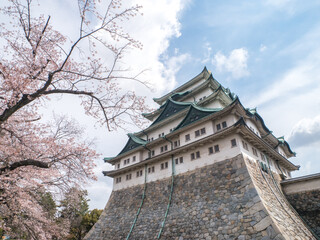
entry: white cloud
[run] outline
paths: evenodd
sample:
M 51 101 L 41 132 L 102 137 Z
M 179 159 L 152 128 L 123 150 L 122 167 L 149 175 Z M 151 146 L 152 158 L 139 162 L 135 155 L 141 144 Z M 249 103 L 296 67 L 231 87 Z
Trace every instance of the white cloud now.
M 212 50 L 211 44 L 208 42 L 207 41 L 204 45 L 205 52 L 204 54 L 203 61 L 202 59 L 201 63 L 205 64 L 209 62 L 211 58 Z
M 122 60 L 124 67 L 132 69 L 132 75 L 142 70 L 146 70 L 140 79 L 148 81 L 153 87 L 153 92 L 134 81 L 128 81 L 120 85 L 127 90 L 135 90 L 139 95 L 146 96 L 149 101 L 156 96 L 160 96 L 164 93 L 171 90 L 175 87 L 176 83 L 175 75 L 184 63 L 191 58 L 188 54 L 179 52 L 178 48 L 173 57 L 163 58 L 166 54 L 171 39 L 181 36 L 180 29 L 179 14 L 190 1 L 174 0 L 156 0 L 152 1 L 144 0 L 132 0 L 130 1 L 123 1 L 124 7 L 134 4 L 138 4 L 143 6 L 142 10 L 143 16 L 138 15 L 127 22 L 123 22 L 123 29 L 128 32 L 135 39 L 139 41 L 143 44 L 143 49 L 134 49 L 128 52 Z M 112 157 L 119 153 L 127 141 L 127 137 L 124 131 L 120 130 L 116 132 L 109 132 L 103 127 L 93 126 L 95 120 L 85 115 L 80 106 L 78 101 L 70 97 L 65 97 L 48 105 L 48 112 L 51 113 L 51 108 L 60 113 L 65 113 L 74 116 L 86 129 L 89 137 L 94 137 L 97 139 L 96 150 L 104 157 Z M 77 7 L 70 1 L 58 2 L 47 1 L 41 2 L 40 12 L 51 16 L 55 29 L 60 30 L 72 39 L 78 36 L 78 18 Z M 102 159 L 97 159 L 95 172 L 98 177 L 98 181 L 87 187 L 91 201 L 89 203 L 91 208 L 102 208 L 107 202 L 112 189 L 112 179 L 102 176 L 102 170 L 112 170 L 111 165 L 103 163 Z M 106 55 L 101 51 L 101 56 L 107 64 L 112 57 Z
M 188 54 L 183 54 L 175 56 L 174 56 L 170 58 L 169 57 L 163 66 L 162 72 L 162 76 L 165 80 L 166 79 L 167 84 L 166 88 L 169 89 L 173 89 L 176 85 L 176 81 L 175 77 L 176 73 L 180 70 L 183 64 L 190 60 L 190 55 Z
M 140 78 L 149 82 L 154 90 L 153 92 L 143 87 L 135 82 L 127 82 L 122 86 L 127 89 L 135 90 L 140 95 L 147 96 L 147 99 L 151 101 L 151 99 L 173 89 L 176 84 L 175 75 L 190 56 L 185 53 L 179 53 L 178 48 L 175 52 L 175 56 L 164 59 L 160 57 L 165 54 L 169 46 L 169 43 L 172 38 L 176 38 L 180 36 L 180 23 L 178 18 L 179 14 L 188 2 L 179 0 L 157 0 L 153 1 L 141 0 L 143 1 L 133 0 L 132 4 L 138 4 L 143 6 L 142 10 L 143 16 L 137 16 L 128 22 L 124 27 L 131 35 L 134 38 L 140 41 L 143 45 L 143 49 L 134 49 L 128 53 L 123 59 L 126 67 L 130 67 L 131 70 L 138 72 L 142 70 L 147 70 Z M 106 204 L 112 189 L 112 179 L 102 176 L 101 170 L 110 170 L 111 166 L 102 162 L 102 160 L 98 160 L 97 174 L 99 177 L 98 182 L 93 183 L 88 189 L 90 201 L 90 208 L 101 208 Z M 123 130 L 118 132 L 97 135 L 100 143 L 97 147 L 104 157 L 113 156 L 119 152 L 125 144 L 127 137 Z M 129 2 L 124 3 L 129 5 Z
M 259 50 L 261 52 L 263 52 L 268 49 L 267 48 L 264 44 L 261 44 Z
M 306 106 L 308 100 L 310 100 L 310 97 L 306 98 L 306 92 L 311 92 L 315 89 L 320 87 L 320 68 L 319 70 L 320 59 L 318 54 L 320 53 L 320 49 L 314 51 L 311 55 L 303 59 L 292 68 L 288 70 L 281 76 L 274 79 L 270 79 L 270 82 L 272 82 L 267 89 L 261 92 L 258 97 L 253 99 L 252 103 L 256 105 L 261 105 L 275 100 L 279 98 L 285 99 L 291 96 L 293 98 L 298 96 L 306 100 L 304 105 Z
M 291 134 L 289 138 L 290 142 L 297 147 L 299 147 L 307 145 L 314 143 L 320 142 L 320 115 L 317 116 L 313 118 L 305 118 L 299 121 L 293 128 Z
M 175 0 L 158 0 L 152 1 L 142 0 L 134 0 L 131 2 L 140 4 L 143 6 L 142 10 L 143 16 L 137 16 L 125 26 L 125 29 L 136 39 L 142 42 L 143 46 L 142 50 L 135 49 L 127 54 L 123 60 L 131 69 L 140 70 L 147 69 L 142 78 L 147 81 L 152 85 L 155 92 L 144 91 L 142 94 L 151 98 L 155 96 L 153 95 L 159 96 L 164 93 L 171 90 L 176 84 L 175 75 L 177 71 L 166 70 L 176 63 L 176 67 L 181 68 L 177 65 L 185 63 L 181 60 L 186 59 L 187 54 L 183 53 L 179 53 L 179 49 L 175 50 L 176 57 L 175 55 L 172 60 L 168 59 L 161 59 L 162 56 L 166 54 L 171 39 L 181 36 L 180 29 L 179 15 L 189 1 Z
M 238 48 L 240 49 L 235 49 L 230 52 L 229 56 L 226 56 L 219 52 L 213 56 L 212 64 L 216 67 L 217 71 L 222 72 L 227 72 L 232 74 L 232 78 L 234 79 L 238 79 L 249 75 L 249 72 L 247 68 L 247 63 L 249 55 L 248 56 L 248 51 L 244 48 Z
M 282 8 L 293 2 L 292 0 L 268 0 L 264 3 L 266 4 L 274 7 L 281 8 Z

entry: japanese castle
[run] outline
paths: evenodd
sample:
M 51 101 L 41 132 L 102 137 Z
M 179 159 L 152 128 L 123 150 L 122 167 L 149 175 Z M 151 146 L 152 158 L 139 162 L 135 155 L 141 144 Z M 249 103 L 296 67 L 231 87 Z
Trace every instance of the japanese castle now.
M 219 83 L 205 67 L 202 72 L 186 83 L 163 96 L 154 100 L 159 106 L 158 110 L 142 115 L 152 122 L 149 127 L 137 133 L 128 134 L 128 141 L 122 150 L 116 157 L 103 159 L 114 166 L 114 170 L 103 172 L 105 176 L 114 177 L 113 190 L 117 190 L 170 177 L 173 174 L 177 175 L 234 157 L 241 153 L 253 161 L 258 161 L 264 171 L 270 170 L 278 174 L 284 179 L 290 178 L 291 172 L 300 168 L 287 159 L 295 155 L 283 137 L 276 138 L 264 123 L 262 118 L 255 109 L 249 109 L 244 107 L 237 96 Z
M 128 141 L 119 154 L 112 158 L 104 158 L 105 162 L 112 164 L 115 168 L 110 171 L 103 171 L 104 175 L 113 178 L 113 190 L 107 204 L 98 221 L 86 236 L 86 240 L 122 239 L 131 240 L 154 239 L 187 240 L 195 239 L 208 240 L 234 239 L 241 240 L 259 239 L 268 240 L 315 240 L 320 239 L 320 192 L 320 173 L 297 178 L 291 178 L 291 172 L 300 168 L 287 159 L 296 155 L 282 136 L 278 138 L 273 135 L 255 109 L 244 108 L 237 96 L 218 82 L 205 67 L 202 72 L 184 84 L 165 95 L 153 100 L 159 104 L 158 110 L 142 115 L 151 121 L 150 126 L 140 132 L 128 134 Z

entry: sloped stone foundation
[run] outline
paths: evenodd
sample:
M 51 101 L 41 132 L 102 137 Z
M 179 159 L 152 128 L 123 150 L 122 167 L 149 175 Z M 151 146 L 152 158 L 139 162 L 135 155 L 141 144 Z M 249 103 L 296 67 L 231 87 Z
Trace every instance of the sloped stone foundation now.
M 257 163 L 253 162 L 242 155 L 238 156 L 174 177 L 174 187 L 169 212 L 159 239 L 174 239 L 178 240 L 197 239 L 236 239 L 240 240 L 251 239 L 261 239 L 265 240 L 272 239 L 315 239 L 295 213 L 291 210 L 291 206 L 284 198 L 283 194 L 279 193 L 276 186 L 277 182 L 268 174 L 261 171 Z M 99 220 L 88 234 L 85 239 L 92 240 L 126 239 L 141 203 L 144 186 L 142 185 L 113 192 Z M 171 178 L 147 184 L 145 198 L 141 210 L 129 239 L 158 239 L 162 223 L 164 219 L 169 200 L 171 184 Z
M 304 220 L 311 228 L 314 233 L 320 238 L 320 192 L 319 190 L 315 190 L 313 191 L 308 191 L 291 194 L 286 195 L 286 196 L 288 200 L 295 209 Z

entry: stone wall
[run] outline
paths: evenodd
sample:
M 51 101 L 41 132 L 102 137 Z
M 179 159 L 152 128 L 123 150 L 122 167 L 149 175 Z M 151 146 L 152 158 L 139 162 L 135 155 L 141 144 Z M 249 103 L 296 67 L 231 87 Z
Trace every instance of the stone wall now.
M 302 192 L 291 194 L 286 195 L 286 196 L 288 200 L 304 220 L 311 228 L 316 235 L 320 238 L 320 193 L 319 189 L 314 191 L 310 191 Z
M 278 228 L 285 239 L 299 239 L 303 240 L 308 239 L 315 239 L 315 238 L 305 225 L 294 209 L 292 207 L 281 190 L 280 181 L 279 175 L 270 172 L 266 173 L 259 168 L 257 163 L 252 161 L 245 157 L 245 161 L 253 183 L 259 195 L 262 202 L 266 208 L 269 215 L 273 222 Z
M 294 214 L 285 203 L 277 203 L 277 196 L 270 190 L 261 173 L 257 164 L 246 159 L 246 161 L 241 154 L 234 158 L 200 168 L 174 177 L 174 189 L 168 215 L 160 239 L 180 240 L 193 239 L 236 239 L 240 240 L 251 239 L 261 239 L 265 240 L 274 239 L 314 239 L 311 234 L 299 219 L 294 217 L 290 220 L 290 214 Z M 141 202 L 143 190 L 143 185 L 113 192 L 104 211 L 99 220 L 88 234 L 85 239 L 89 240 L 116 239 L 126 239 Z M 157 238 L 169 201 L 171 182 L 171 178 L 163 180 L 147 183 L 146 194 L 141 211 L 135 226 L 129 239 L 149 240 Z M 271 185 L 271 179 L 268 177 Z

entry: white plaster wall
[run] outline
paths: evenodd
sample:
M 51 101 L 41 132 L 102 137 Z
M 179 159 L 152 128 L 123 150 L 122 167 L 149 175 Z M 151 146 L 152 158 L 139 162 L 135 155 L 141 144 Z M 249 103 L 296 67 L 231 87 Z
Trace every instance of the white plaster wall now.
M 186 145 L 199 140 L 210 135 L 211 135 L 218 131 L 216 131 L 216 124 L 220 123 L 220 124 L 224 121 L 228 122 L 227 123 L 227 127 L 228 127 L 234 124 L 237 120 L 235 116 L 236 115 L 230 115 L 228 116 L 215 121 L 209 120 L 207 121 L 201 125 L 195 126 L 194 127 L 182 132 L 179 134 L 179 138 L 175 138 L 173 141 L 180 139 L 180 146 Z M 138 162 L 144 160 L 148 158 L 148 150 L 145 149 L 140 152 L 136 152 L 132 154 L 129 156 L 122 158 L 121 161 L 120 168 L 121 168 L 132 165 L 132 157 L 136 155 L 136 162 Z M 172 150 L 171 149 L 171 143 L 167 141 L 163 141 L 162 143 L 150 149 L 155 151 L 155 156 L 161 154 L 160 148 L 163 146 L 167 145 L 168 147 L 168 151 Z M 181 118 L 177 120 L 172 122 L 162 128 L 158 128 L 162 130 L 157 130 L 157 139 L 158 137 L 159 132 L 167 130 L 168 133 L 170 129 L 171 128 L 181 122 Z M 201 130 L 199 129 L 204 128 L 206 129 L 206 133 L 197 137 L 195 137 L 195 131 L 197 130 Z M 130 163 L 125 165 L 123 164 L 125 159 L 127 159 L 130 158 Z M 186 134 L 190 134 L 190 140 L 188 141 L 185 140 L 185 135 L 188 135 Z M 117 169 L 116 166 L 115 164 L 115 169 Z
M 245 119 L 245 121 L 249 128 L 251 128 L 249 127 L 253 128 L 255 133 L 259 136 L 261 136 L 260 132 L 257 127 L 255 123 L 250 119 Z
M 182 156 L 184 161 L 180 164 L 175 165 L 175 174 L 179 174 L 212 164 L 230 158 L 234 157 L 240 153 L 240 149 L 239 145 L 240 137 L 236 134 L 226 137 L 228 138 L 223 139 L 210 143 L 209 142 L 201 147 L 196 148 L 192 149 L 191 148 L 182 154 L 178 154 L 174 155 L 173 159 L 178 158 Z M 172 162 L 171 157 L 168 157 L 156 163 L 147 165 L 147 169 L 153 166 L 155 167 L 155 173 L 147 173 L 147 182 L 150 182 L 170 177 L 172 174 Z M 139 177 L 136 177 L 136 172 L 139 170 L 135 170 L 121 175 L 121 182 L 116 184 L 114 178 L 114 190 L 117 190 L 137 185 L 144 183 L 144 168 L 140 168 L 143 170 L 143 176 Z M 208 148 L 218 144 L 220 152 L 217 153 L 209 154 Z M 200 158 L 191 161 L 191 153 L 195 152 L 200 150 Z M 237 147 L 231 147 L 231 139 L 236 139 L 237 143 Z M 168 168 L 161 170 L 161 163 L 166 163 L 164 162 L 168 162 Z M 126 175 L 130 173 L 132 174 L 132 180 L 126 180 Z
M 213 90 L 210 88 L 205 88 L 203 89 L 197 93 L 185 99 L 184 102 L 194 102 L 194 101 L 198 102 L 201 97 L 202 99 L 205 95 L 207 97 L 213 93 Z
M 193 142 L 213 134 L 214 133 L 213 130 L 212 121 L 210 120 L 209 120 L 201 125 L 196 126 L 180 133 L 180 142 L 181 146 L 192 143 Z M 204 128 L 206 129 L 206 133 L 197 137 L 195 137 L 195 131 L 197 130 L 201 130 L 199 129 Z M 190 140 L 186 142 L 185 135 L 190 134 Z
M 320 190 L 320 178 L 316 178 L 314 179 L 310 179 L 303 181 L 299 182 L 289 183 L 282 185 L 282 188 L 286 194 L 291 194 L 303 192 L 310 191 Z
M 236 116 L 233 114 L 229 114 L 229 115 L 218 119 L 214 119 L 212 123 L 213 125 L 214 133 L 218 132 L 216 126 L 216 125 L 220 123 L 221 125 L 221 130 L 219 131 L 223 130 L 222 126 L 222 122 L 226 121 L 227 125 L 227 127 L 229 127 L 233 125 L 238 120 Z
M 120 183 L 116 183 L 116 178 L 113 179 L 113 190 L 117 190 L 134 186 L 141 184 L 143 184 L 145 180 L 145 170 L 143 166 L 141 169 L 139 169 L 123 174 L 122 174 L 116 177 L 121 177 L 121 181 Z M 141 170 L 143 171 L 143 175 L 139 177 L 136 177 L 136 172 Z M 132 176 L 131 180 L 126 180 L 126 175 L 128 174 L 131 173 L 132 175 Z
M 241 141 L 240 146 L 242 153 L 249 157 L 250 160 L 256 160 L 260 161 L 264 163 L 268 166 L 268 162 L 261 159 L 261 152 L 259 149 L 255 148 L 257 150 L 258 156 L 256 156 L 253 154 L 252 145 L 250 144 L 240 137 L 240 140 L 246 142 L 248 146 L 248 150 L 244 149 Z M 276 162 L 269 156 L 263 153 L 264 155 L 268 157 L 269 162 L 271 170 L 276 173 L 281 175 L 281 171 L 276 167 Z M 282 167 L 284 169 L 283 173 L 289 178 L 290 178 L 289 171 L 285 169 Z
M 207 80 L 203 78 L 200 80 L 195 84 L 194 84 L 183 90 L 184 91 L 192 90 L 193 89 L 200 85 L 206 81 Z
M 277 148 L 278 152 L 283 156 L 287 158 L 287 156 L 284 150 L 283 146 L 279 145 Z
M 153 137 L 154 140 L 158 138 L 159 138 L 159 134 L 164 133 L 166 136 L 169 132 L 170 134 L 170 129 L 174 128 L 183 120 L 184 116 L 181 117 L 176 119 L 172 121 L 171 121 L 164 126 L 162 126 L 150 132 L 148 132 L 148 138 L 151 139 Z
M 193 149 L 190 148 L 187 152 L 174 156 L 174 159 L 181 156 L 183 157 L 184 161 L 182 164 L 175 165 L 176 174 L 179 174 L 194 170 L 194 169 L 203 167 L 207 165 L 213 164 L 220 161 L 237 156 L 240 152 L 238 141 L 238 135 L 231 135 L 226 138 L 210 143 L 205 144 L 201 147 Z M 210 147 L 214 147 L 215 145 L 219 145 L 219 149 L 220 151 L 216 153 L 210 154 L 208 148 Z M 200 158 L 191 161 L 191 153 L 196 153 L 194 152 L 200 151 Z M 237 142 L 237 147 L 231 147 L 231 139 L 235 138 Z
M 125 157 L 121 158 L 120 162 L 119 161 L 115 164 L 114 169 L 118 169 L 117 167 L 117 163 L 120 163 L 120 169 L 121 168 L 129 166 L 141 161 L 142 160 L 141 157 L 141 152 L 139 151 L 137 151 Z M 127 160 L 125 159 L 130 159 L 130 160 L 129 164 L 124 165 L 124 160 Z M 136 156 L 136 160 L 134 163 L 133 160 L 133 156 Z
M 148 154 L 149 151 L 148 150 L 144 150 L 142 155 L 142 159 L 144 160 L 148 158 L 149 157 Z M 155 148 L 150 148 L 150 150 L 155 150 Z M 160 153 L 156 153 L 154 154 L 158 154 Z
M 155 168 L 155 172 L 153 173 L 147 174 L 147 182 L 150 182 L 169 177 L 172 175 L 172 164 L 171 157 L 167 157 L 169 158 L 164 159 L 157 163 L 148 165 L 148 167 L 150 167 L 154 166 Z M 161 171 L 161 163 L 166 163 L 164 162 L 168 162 L 168 168 L 162 169 Z
M 206 108 L 222 108 L 224 107 L 220 101 L 216 99 L 212 101 L 205 105 Z
M 230 158 L 234 157 L 242 152 L 244 155 L 248 156 L 249 159 L 262 161 L 259 149 L 256 148 L 258 156 L 253 155 L 252 145 L 245 141 L 248 146 L 248 150 L 243 148 L 241 135 L 234 134 L 222 139 L 220 139 L 212 143 L 208 142 L 200 147 L 194 147 L 190 146 L 190 148 L 182 153 L 175 155 L 174 159 L 178 158 L 182 156 L 184 161 L 182 164 L 175 165 L 176 174 L 180 174 L 189 171 Z M 192 128 L 185 131 L 180 134 L 180 146 L 194 142 L 213 134 L 216 132 L 216 124 L 226 121 L 228 127 L 235 123 L 238 118 L 234 115 L 230 115 L 228 116 L 214 121 L 209 120 L 201 125 Z M 150 165 L 148 167 L 155 166 L 155 172 L 153 173 L 147 174 L 147 182 L 154 181 L 165 178 L 170 177 L 172 173 L 172 164 L 171 157 L 168 157 L 158 162 Z M 114 183 L 114 190 L 116 190 L 144 183 L 144 168 L 143 170 L 143 176 L 139 177 L 135 177 L 138 170 L 131 171 L 132 179 L 127 181 L 126 176 L 128 173 L 121 175 L 122 179 L 121 183 Z M 136 152 L 125 158 L 121 159 L 122 163 L 121 167 L 123 167 L 123 160 L 130 157 L 130 164 L 124 165 L 127 166 L 132 165 L 132 156 L 137 156 L 136 162 L 140 161 L 139 155 L 141 154 L 143 160 L 148 157 L 148 151 L 143 149 L 140 153 Z M 160 147 L 168 144 L 168 151 L 171 151 L 171 144 L 165 141 L 151 150 L 155 150 L 155 156 L 160 154 Z M 279 174 L 281 173 L 278 169 L 273 159 L 268 156 L 271 170 Z M 213 147 L 218 144 L 220 152 L 217 153 L 209 154 L 208 148 Z M 195 138 L 195 131 L 204 127 L 206 128 L 206 133 Z M 200 152 L 200 158 L 191 161 L 191 153 L 194 153 L 198 151 Z M 168 168 L 161 170 L 161 163 L 168 161 Z M 231 147 L 231 139 L 236 139 L 237 147 Z M 190 133 L 190 141 L 185 142 L 185 135 Z M 285 170 L 284 173 L 290 177 L 288 173 Z M 178 138 L 173 139 L 177 140 Z

